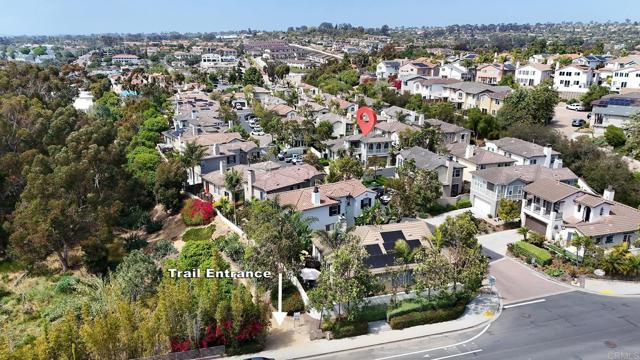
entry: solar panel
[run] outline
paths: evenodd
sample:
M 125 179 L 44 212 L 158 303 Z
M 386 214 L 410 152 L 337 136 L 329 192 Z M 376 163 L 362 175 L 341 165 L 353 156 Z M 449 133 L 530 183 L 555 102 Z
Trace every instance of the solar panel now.
M 387 242 L 383 243 L 383 246 L 387 252 L 392 251 L 394 251 L 395 246 L 395 242 Z
M 382 232 L 381 235 L 382 238 L 384 243 L 389 243 L 387 242 L 394 243 L 398 240 L 406 240 L 402 231 L 389 231 L 387 232 Z
M 372 244 L 370 245 L 365 245 L 365 249 L 370 256 L 382 255 L 382 251 L 379 245 L 377 244 Z
M 384 254 L 383 255 L 379 255 L 371 256 L 366 259 L 365 260 L 365 265 L 366 265 L 373 268 L 380 268 L 393 265 L 394 261 L 394 255 Z
M 416 240 L 408 240 L 407 242 L 410 248 L 413 249 L 421 247 L 422 245 L 420 241 L 421 240 L 414 239 Z

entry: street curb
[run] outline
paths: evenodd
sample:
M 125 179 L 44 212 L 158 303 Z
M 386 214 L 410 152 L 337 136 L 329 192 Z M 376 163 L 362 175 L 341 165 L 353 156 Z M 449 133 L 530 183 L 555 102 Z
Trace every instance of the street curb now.
M 454 330 L 446 331 L 439 333 L 403 338 L 404 339 L 381 342 L 371 345 L 360 346 L 348 349 L 332 351 L 323 353 L 305 356 L 289 358 L 287 358 L 292 360 L 305 359 L 311 359 L 323 356 L 360 350 L 370 348 L 412 340 L 430 337 L 447 335 L 472 329 L 485 326 L 489 326 L 501 316 L 503 309 L 503 303 L 502 298 L 496 290 L 495 292 L 496 296 L 498 297 L 499 303 L 498 311 L 492 318 L 477 324 Z

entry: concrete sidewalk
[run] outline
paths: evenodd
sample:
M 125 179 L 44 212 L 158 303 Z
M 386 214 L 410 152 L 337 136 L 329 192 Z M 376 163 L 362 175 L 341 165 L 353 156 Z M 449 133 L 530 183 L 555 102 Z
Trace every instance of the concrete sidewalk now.
M 601 294 L 606 295 L 640 295 L 640 282 L 610 280 L 586 278 L 584 280 L 584 290 Z
M 463 316 L 455 320 L 440 323 L 423 325 L 400 330 L 391 330 L 349 338 L 333 340 L 322 339 L 308 342 L 304 344 L 297 344 L 280 348 L 266 350 L 252 356 L 260 356 L 278 359 L 292 359 L 313 357 L 327 354 L 375 346 L 383 344 L 401 341 L 469 329 L 496 319 L 501 311 L 501 304 L 499 296 L 495 294 L 482 294 L 468 304 Z M 242 359 L 251 358 L 250 354 L 241 356 L 231 357 L 231 359 Z

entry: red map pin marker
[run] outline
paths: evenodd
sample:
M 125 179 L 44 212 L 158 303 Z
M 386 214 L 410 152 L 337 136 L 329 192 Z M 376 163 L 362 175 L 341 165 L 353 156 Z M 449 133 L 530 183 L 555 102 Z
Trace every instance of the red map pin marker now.
M 373 109 L 366 107 L 360 107 L 357 111 L 356 115 L 357 123 L 363 135 L 365 136 L 373 130 L 377 119 L 376 113 Z

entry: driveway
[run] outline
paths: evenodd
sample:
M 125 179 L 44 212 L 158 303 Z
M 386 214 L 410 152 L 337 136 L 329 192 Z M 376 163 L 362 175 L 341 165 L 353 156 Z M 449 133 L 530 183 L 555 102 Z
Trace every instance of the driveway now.
M 575 127 L 572 127 L 571 123 L 573 119 L 583 119 L 587 122 L 587 111 L 577 111 L 566 109 L 566 103 L 562 102 L 555 107 L 555 114 L 549 126 L 552 128 L 556 129 L 570 139 L 571 139 L 578 134 L 574 132 L 579 128 Z
M 509 230 L 491 233 L 485 235 L 481 235 L 477 237 L 479 243 L 482 245 L 483 249 L 499 255 L 500 257 L 505 255 L 507 251 L 507 244 L 515 242 L 522 239 L 522 236 L 518 234 L 516 229 L 512 229 L 514 230 Z M 493 256 L 489 256 L 494 260 Z
M 505 257 L 489 264 L 489 273 L 496 278 L 496 287 L 505 305 L 544 297 L 566 292 L 575 291 L 568 285 L 563 285 L 546 279 L 524 265 L 508 257 Z

